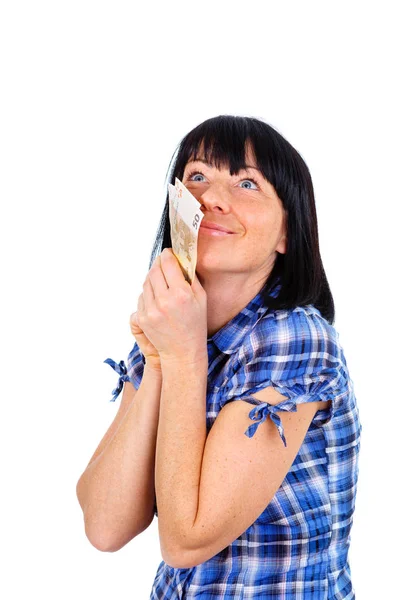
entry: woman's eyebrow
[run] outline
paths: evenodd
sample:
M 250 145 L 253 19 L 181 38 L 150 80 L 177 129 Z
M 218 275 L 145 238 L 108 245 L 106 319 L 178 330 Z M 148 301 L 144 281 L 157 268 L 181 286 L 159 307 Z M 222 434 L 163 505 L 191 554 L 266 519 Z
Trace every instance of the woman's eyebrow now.
M 199 158 L 194 161 L 195 160 L 190 160 L 186 163 L 188 164 L 192 162 L 201 162 L 205 164 L 207 166 L 211 168 L 213 167 L 213 165 L 209 163 L 208 163 L 205 159 Z M 243 170 L 254 169 L 260 172 L 261 174 L 261 170 L 257 167 L 248 165 L 245 165 L 243 169 Z

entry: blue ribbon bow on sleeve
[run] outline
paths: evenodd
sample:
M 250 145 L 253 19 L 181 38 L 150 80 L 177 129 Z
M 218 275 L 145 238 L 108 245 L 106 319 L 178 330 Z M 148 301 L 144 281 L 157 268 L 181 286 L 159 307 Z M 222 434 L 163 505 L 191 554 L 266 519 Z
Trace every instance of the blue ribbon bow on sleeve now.
M 281 438 L 286 448 L 287 445 L 282 423 L 278 413 L 280 411 L 297 412 L 297 406 L 295 402 L 289 399 L 289 400 L 273 405 L 266 403 L 258 403 L 254 409 L 252 409 L 248 416 L 251 419 L 258 422 L 249 426 L 245 433 L 249 438 L 253 437 L 259 425 L 269 417 L 277 427 Z M 253 401 L 256 399 L 250 397 Z
M 114 402 L 120 393 L 123 387 L 123 382 L 130 381 L 130 379 L 127 373 L 127 367 L 122 359 L 118 364 L 110 358 L 107 359 L 102 362 L 109 364 L 120 376 L 117 386 L 112 392 L 113 396 L 109 402 Z

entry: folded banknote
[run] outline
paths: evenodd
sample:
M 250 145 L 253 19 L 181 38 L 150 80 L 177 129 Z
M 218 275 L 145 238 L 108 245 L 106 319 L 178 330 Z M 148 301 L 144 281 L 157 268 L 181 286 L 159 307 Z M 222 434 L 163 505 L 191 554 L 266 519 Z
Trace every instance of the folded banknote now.
M 204 215 L 201 210 L 201 205 L 179 179 L 175 177 L 175 185 L 168 183 L 169 201 L 169 213 L 172 250 L 178 261 L 181 267 L 186 280 L 191 284 L 195 274 L 197 259 L 197 244 L 199 228 Z

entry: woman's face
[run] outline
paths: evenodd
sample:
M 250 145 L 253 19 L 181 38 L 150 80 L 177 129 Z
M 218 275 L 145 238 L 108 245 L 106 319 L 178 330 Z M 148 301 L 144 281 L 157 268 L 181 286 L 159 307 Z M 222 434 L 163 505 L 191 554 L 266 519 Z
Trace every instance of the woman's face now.
M 248 145 L 246 156 L 246 164 L 248 168 L 235 175 L 231 176 L 228 168 L 218 169 L 200 160 L 193 162 L 190 158 L 186 165 L 182 182 L 201 204 L 204 215 L 198 235 L 197 271 L 202 277 L 215 272 L 226 273 L 248 273 L 254 277 L 254 282 L 265 281 L 273 267 L 278 252 L 286 253 L 286 234 L 285 211 L 282 203 L 271 184 L 266 180 L 258 169 L 251 150 Z M 207 222 L 220 225 L 234 233 L 218 236 L 208 233 L 202 226 Z

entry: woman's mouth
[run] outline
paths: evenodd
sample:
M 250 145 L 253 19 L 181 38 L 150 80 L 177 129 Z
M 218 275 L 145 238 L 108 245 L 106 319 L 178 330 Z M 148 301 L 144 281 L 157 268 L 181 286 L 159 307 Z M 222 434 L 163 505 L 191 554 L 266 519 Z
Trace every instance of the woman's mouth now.
M 200 232 L 207 235 L 223 237 L 221 236 L 229 236 L 234 235 L 234 233 L 221 231 L 216 229 L 214 229 L 207 227 L 200 227 L 199 232 Z

